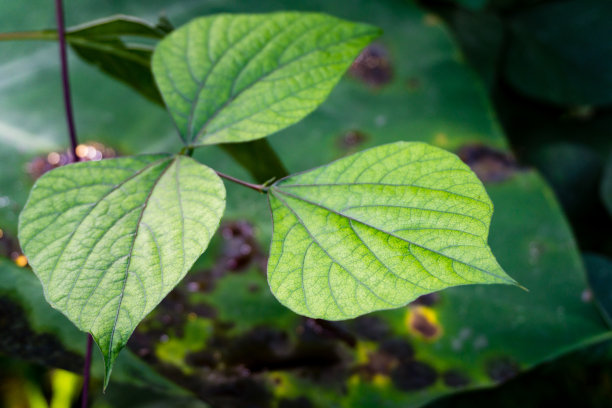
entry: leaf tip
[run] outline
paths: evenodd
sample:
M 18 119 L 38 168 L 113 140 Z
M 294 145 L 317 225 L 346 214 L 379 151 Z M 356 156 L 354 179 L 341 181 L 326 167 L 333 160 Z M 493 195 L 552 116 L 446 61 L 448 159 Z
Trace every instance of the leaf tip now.
M 105 393 L 110 382 L 110 379 L 114 362 L 114 359 L 110 356 L 104 356 L 105 369 L 103 385 L 103 393 Z
M 530 291 L 529 289 L 515 281 L 515 285 L 526 292 L 529 293 Z

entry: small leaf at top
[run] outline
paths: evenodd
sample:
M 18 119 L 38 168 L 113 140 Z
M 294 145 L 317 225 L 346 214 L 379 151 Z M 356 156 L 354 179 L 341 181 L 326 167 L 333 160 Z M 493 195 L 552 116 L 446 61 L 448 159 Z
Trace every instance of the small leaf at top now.
M 225 190 L 222 182 L 212 170 L 185 156 L 148 155 L 74 164 L 49 171 L 37 181 L 20 216 L 19 240 L 32 268 L 42 283 L 47 301 L 63 313 L 80 329 L 92 334 L 104 355 L 106 370 L 105 381 L 107 385 L 114 360 L 139 322 L 175 287 L 206 248 L 220 221 L 225 205 Z
M 421 295 L 453 286 L 480 283 L 516 283 L 500 267 L 487 244 L 488 233 L 493 206 L 482 184 L 467 166 L 451 153 L 422 143 L 399 142 L 370 149 L 336 161 L 328 165 L 280 180 L 269 189 L 269 198 L 274 220 L 274 230 L 268 266 L 268 278 L 271 289 L 279 301 L 297 313 L 311 317 L 332 320 L 348 319 L 377 310 L 401 307 Z
M 284 12 L 258 15 L 224 14 L 197 19 L 174 31 L 157 45 L 153 58 L 153 72 L 161 93 L 185 143 L 192 146 L 222 143 L 242 142 L 265 137 L 299 121 L 321 104 L 364 46 L 380 34 L 380 30 L 370 25 L 353 23 L 323 14 L 311 13 Z
M 167 32 L 159 26 L 155 26 L 143 20 L 130 16 L 119 15 L 97 20 L 70 28 L 67 32 L 67 40 L 76 53 L 85 61 L 94 65 L 104 72 L 131 87 L 153 102 L 161 103 L 161 97 L 155 85 L 150 68 L 150 62 L 153 49 L 150 41 L 164 37 Z M 124 38 L 129 37 L 129 42 Z

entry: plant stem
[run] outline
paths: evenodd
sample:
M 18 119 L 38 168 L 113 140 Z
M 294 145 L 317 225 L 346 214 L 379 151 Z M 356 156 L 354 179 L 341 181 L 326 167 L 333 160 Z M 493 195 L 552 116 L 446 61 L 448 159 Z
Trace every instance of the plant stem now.
M 63 95 L 66 118 L 73 161 L 77 161 L 76 149 L 78 144 L 76 130 L 74 123 L 69 81 L 67 57 L 64 16 L 62 0 L 55 0 L 57 28 L 61 68 Z M 84 366 L 83 371 L 82 408 L 87 408 L 88 404 L 88 394 L 93 341 L 92 335 L 88 333 Z
M 184 155 L 190 157 L 192 157 L 194 150 L 194 148 L 192 147 L 184 146 L 179 153 L 180 155 Z
M 91 334 L 88 334 L 86 351 L 84 367 L 83 374 L 83 380 L 82 397 L 81 408 L 87 408 L 88 404 L 88 390 L 89 386 L 90 370 L 92 353 L 93 339 Z
M 249 183 L 245 181 L 220 172 L 216 171 L 217 175 L 222 178 L 226 179 L 235 183 L 246 187 L 252 189 L 261 193 L 264 193 L 268 191 L 268 187 L 258 184 Z
M 40 30 L 38 31 L 28 31 L 18 32 L 0 33 L 0 41 L 26 40 L 58 40 L 58 33 L 54 31 L 50 30 Z
M 76 149 L 78 144 L 74 122 L 69 80 L 68 69 L 66 46 L 64 17 L 62 0 L 55 0 L 57 27 L 61 67 L 62 84 L 64 101 L 66 118 L 72 154 L 73 161 L 77 161 Z

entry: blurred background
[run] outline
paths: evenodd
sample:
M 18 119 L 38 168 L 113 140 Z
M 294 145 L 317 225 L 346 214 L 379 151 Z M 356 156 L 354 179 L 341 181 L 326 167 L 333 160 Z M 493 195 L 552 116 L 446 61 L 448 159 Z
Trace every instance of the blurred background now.
M 421 140 L 457 153 L 479 176 L 496 206 L 489 241 L 502 267 L 530 292 L 503 286 L 459 287 L 423 297 L 404 308 L 371 314 L 349 321 L 332 323 L 299 317 L 277 303 L 267 288 L 265 269 L 271 225 L 267 203 L 240 186 L 228 185 L 228 209 L 216 238 L 188 276 L 137 329 L 115 368 L 109 389 L 103 394 L 100 350 L 94 349 L 90 407 L 464 407 L 546 407 L 551 406 L 610 407 L 612 397 L 612 85 L 612 2 L 604 0 L 376 0 L 261 0 L 257 2 L 227 0 L 69 1 L 64 2 L 67 25 L 72 27 L 69 59 L 80 159 L 93 160 L 145 152 L 178 151 L 181 145 L 152 81 L 148 65 L 149 50 L 164 34 L 197 16 L 223 12 L 320 11 L 351 20 L 372 23 L 384 29 L 384 35 L 365 49 L 328 100 L 304 121 L 268 138 L 269 146 L 251 146 L 239 152 L 217 147 L 200 148 L 194 156 L 215 168 L 243 179 L 265 179 L 284 167 L 291 172 L 304 170 L 368 147 L 399 140 Z M 79 407 L 86 336 L 49 306 L 17 243 L 17 218 L 35 178 L 67 161 L 67 143 L 57 47 L 52 31 L 55 26 L 53 2 L 46 0 L 0 1 L 0 402 L 2 407 Z M 156 35 L 132 35 L 87 29 L 103 23 L 95 20 L 118 14 L 135 16 Z

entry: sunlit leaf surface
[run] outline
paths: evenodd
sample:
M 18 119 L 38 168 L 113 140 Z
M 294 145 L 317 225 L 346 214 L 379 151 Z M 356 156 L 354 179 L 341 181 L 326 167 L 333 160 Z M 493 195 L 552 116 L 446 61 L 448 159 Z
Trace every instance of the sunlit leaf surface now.
M 225 191 L 222 183 L 212 170 L 184 156 L 149 155 L 75 164 L 52 170 L 38 180 L 20 217 L 19 239 L 33 269 L 41 281 L 48 302 L 63 313 L 80 329 L 91 333 L 104 354 L 108 381 L 113 362 L 137 325 L 183 277 L 204 250 L 217 227 L 225 206 Z
M 153 57 L 153 71 L 163 97 L 186 144 L 197 145 L 247 141 L 264 137 L 299 121 L 321 104 L 363 47 L 380 34 L 380 30 L 370 25 L 352 23 L 322 14 L 308 13 L 276 13 L 253 15 L 237 15 L 225 14 L 197 19 L 168 35 L 157 47 Z
M 451 286 L 479 283 L 514 283 L 499 266 L 486 242 L 493 208 L 482 184 L 469 168 L 455 156 L 443 150 L 421 143 L 398 142 L 371 149 L 337 161 L 329 165 L 282 180 L 270 189 L 270 202 L 274 217 L 274 234 L 268 268 L 268 277 L 272 290 L 280 301 L 299 314 L 332 320 L 347 319 L 376 310 L 395 308 L 406 304 L 421 295 Z

